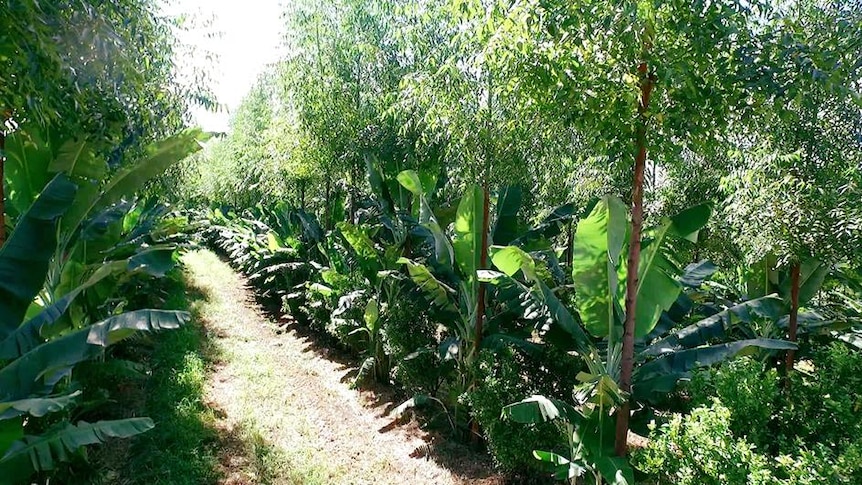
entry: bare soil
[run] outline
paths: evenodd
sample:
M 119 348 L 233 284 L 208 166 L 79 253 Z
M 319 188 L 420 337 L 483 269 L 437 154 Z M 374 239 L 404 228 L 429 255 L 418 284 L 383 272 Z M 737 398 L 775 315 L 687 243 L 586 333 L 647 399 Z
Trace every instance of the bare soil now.
M 362 392 L 349 388 L 350 378 L 356 367 L 349 359 L 333 358 L 331 353 L 320 348 L 303 329 L 268 316 L 256 302 L 246 280 L 210 251 L 198 251 L 187 254 L 184 260 L 190 280 L 207 298 L 198 311 L 210 337 L 221 350 L 221 357 L 212 370 L 206 393 L 207 404 L 217 409 L 217 427 L 225 438 L 220 459 L 224 484 L 291 483 L 358 484 L 501 484 L 507 481 L 494 471 L 487 456 L 460 449 L 421 429 L 414 420 L 396 424 L 388 413 L 398 403 L 392 401 L 392 391 Z

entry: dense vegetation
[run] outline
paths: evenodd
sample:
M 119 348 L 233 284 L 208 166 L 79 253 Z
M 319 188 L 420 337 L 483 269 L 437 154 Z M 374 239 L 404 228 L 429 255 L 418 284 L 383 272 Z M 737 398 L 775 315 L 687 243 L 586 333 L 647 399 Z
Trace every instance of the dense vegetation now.
M 354 385 L 393 384 L 411 396 L 394 413 L 424 407 L 426 422 L 451 438 L 486 447 L 502 470 L 551 476 L 576 483 L 857 483 L 862 481 L 862 396 L 859 392 L 862 342 L 862 6 L 859 2 L 529 0 L 518 2 L 462 0 L 293 2 L 285 9 L 287 57 L 261 76 L 233 117 L 230 132 L 198 151 L 201 132 L 182 129 L 188 101 L 207 102 L 205 88 L 184 89 L 173 77 L 171 27 L 146 0 L 126 0 L 108 5 L 69 2 L 70 8 L 14 1 L 2 18 L 5 140 L 5 225 L 15 228 L 0 253 L 0 305 L 0 468 L 23 477 L 49 470 L 81 447 L 112 436 L 126 437 L 153 427 L 144 417 L 88 424 L 74 406 L 81 392 L 75 366 L 135 330 L 174 328 L 187 318 L 182 313 L 151 310 L 146 288 L 171 268 L 186 218 L 256 286 L 261 297 L 360 358 Z M 93 25 L 94 48 L 80 54 L 61 42 L 82 22 Z M 169 214 L 166 203 L 182 205 L 185 215 Z
M 172 52 L 176 45 L 172 23 L 158 15 L 153 2 L 47 2 L 11 1 L 0 8 L 0 71 L 0 111 L 3 123 L 0 143 L 3 181 L 0 211 L 0 410 L 0 467 L 3 483 L 29 483 L 38 476 L 51 477 L 65 462 L 82 460 L 84 447 L 112 438 L 126 438 L 153 428 L 152 419 L 118 412 L 110 396 L 101 395 L 97 367 L 133 370 L 133 363 L 111 358 L 110 347 L 140 332 L 177 328 L 189 319 L 186 312 L 154 309 L 163 302 L 157 279 L 171 271 L 178 246 L 184 239 L 185 220 L 168 215 L 169 208 L 162 200 L 137 197 L 148 181 L 201 147 L 202 132 L 184 128 L 189 96 L 206 90 L 183 88 L 174 78 Z

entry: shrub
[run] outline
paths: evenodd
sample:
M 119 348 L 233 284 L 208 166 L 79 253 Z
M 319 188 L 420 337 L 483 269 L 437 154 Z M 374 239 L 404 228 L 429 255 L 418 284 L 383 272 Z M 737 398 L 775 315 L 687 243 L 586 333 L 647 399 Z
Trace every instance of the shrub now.
M 385 352 L 396 364 L 393 370 L 393 379 L 410 394 L 421 393 L 431 394 L 435 391 L 440 378 L 441 362 L 435 351 L 437 342 L 435 337 L 436 325 L 422 309 L 422 300 L 412 292 L 403 294 L 389 305 L 381 317 Z
M 857 412 L 862 404 L 859 393 L 862 377 L 857 373 L 862 366 L 862 356 L 838 342 L 817 350 L 789 378 L 789 386 L 785 392 L 780 392 L 780 379 L 775 371 L 754 360 L 738 359 L 717 368 L 696 374 L 687 389 L 696 408 L 687 416 L 677 415 L 658 429 L 653 425 L 652 440 L 647 449 L 635 455 L 635 464 L 643 471 L 674 483 L 725 483 L 729 484 L 768 483 L 790 485 L 862 483 L 862 421 Z
M 523 376 L 527 375 L 527 367 L 522 356 L 510 348 L 503 348 L 494 353 L 488 350 L 481 351 L 477 364 L 477 385 L 466 393 L 463 400 L 470 410 L 471 415 L 479 424 L 482 430 L 490 452 L 498 466 L 506 471 L 528 469 L 539 470 L 542 463 L 533 457 L 533 450 L 546 450 L 564 453 L 566 446 L 563 435 L 554 423 L 546 423 L 535 425 L 525 425 L 501 419 L 502 407 L 534 394 L 543 392 L 526 381 Z
M 834 343 L 816 350 L 811 354 L 810 369 L 794 372 L 791 376 L 786 402 L 782 403 L 778 417 L 782 452 L 792 452 L 801 441 L 805 443 L 822 443 L 838 454 L 862 437 L 862 418 L 859 413 L 862 408 L 862 353 L 851 350 L 843 343 Z
M 778 483 L 769 466 L 769 459 L 756 451 L 756 447 L 743 439 L 735 437 L 731 430 L 731 411 L 716 399 L 710 407 L 697 407 L 691 414 L 684 416 L 678 414 L 658 429 L 652 424 L 652 439 L 646 448 L 634 454 L 633 462 L 640 470 L 678 485 L 753 485 Z
M 704 407 L 709 405 L 716 396 L 730 412 L 730 429 L 736 437 L 743 437 L 761 448 L 774 439 L 770 432 L 769 428 L 780 391 L 779 378 L 775 369 L 767 369 L 763 363 L 752 359 L 740 358 L 728 362 L 721 366 L 699 372 L 694 375 L 688 389 L 691 396 L 693 407 Z

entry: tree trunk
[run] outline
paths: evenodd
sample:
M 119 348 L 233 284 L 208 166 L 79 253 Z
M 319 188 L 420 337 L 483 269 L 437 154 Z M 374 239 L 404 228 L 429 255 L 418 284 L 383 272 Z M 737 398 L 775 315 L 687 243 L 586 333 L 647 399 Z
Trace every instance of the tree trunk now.
M 486 130 L 484 143 L 485 147 L 485 157 L 482 175 L 483 204 L 480 261 L 479 269 L 485 269 L 487 265 L 488 251 L 489 213 L 489 186 L 490 168 L 493 157 L 493 150 L 491 138 L 492 118 L 492 89 L 493 83 L 491 72 L 487 70 L 488 101 L 486 123 Z M 482 340 L 485 306 L 485 285 L 479 282 L 477 298 L 477 312 L 475 326 L 474 355 L 478 353 Z
M 643 195 L 645 166 L 647 153 L 646 148 L 647 113 L 651 91 L 655 81 L 653 76 L 649 74 L 647 63 L 642 63 L 637 67 L 641 78 L 641 99 L 638 108 L 638 118 L 636 130 L 636 151 L 632 192 L 632 225 L 627 266 L 625 311 L 620 382 L 620 390 L 630 394 L 634 362 L 634 341 L 636 304 L 638 281 L 638 272 L 641 248 L 641 237 L 643 222 Z M 627 440 L 629 425 L 630 404 L 627 400 L 620 408 L 617 413 L 615 444 L 615 451 L 618 456 L 625 456 L 627 452 Z
M 358 185 L 358 176 L 357 163 L 355 160 L 351 165 L 351 171 L 350 175 L 351 181 L 351 186 L 349 190 L 350 202 L 350 212 L 349 216 L 351 224 L 356 224 L 356 214 L 358 210 L 358 196 L 359 192 Z
M 300 179 L 300 207 L 304 212 L 306 208 L 305 200 L 306 182 L 306 180 L 304 179 Z
M 0 247 L 4 246 L 6 239 L 6 228 L 5 205 L 5 163 L 6 159 L 5 148 L 5 131 L 0 130 Z
M 485 269 L 487 265 L 488 253 L 489 209 L 489 191 L 486 183 L 483 189 L 483 213 L 481 246 L 480 259 L 480 269 Z M 480 282 L 478 287 L 477 302 L 477 310 L 475 330 L 474 349 L 474 354 L 478 352 L 481 345 L 485 308 L 485 285 Z
M 794 262 L 791 268 L 791 281 L 790 310 L 788 328 L 788 340 L 795 343 L 797 340 L 799 301 L 800 281 L 800 262 Z M 787 350 L 785 364 L 788 375 L 793 369 L 795 358 L 795 350 Z
M 326 178 L 325 198 L 324 205 L 324 223 L 327 230 L 332 230 L 332 219 L 331 200 L 332 196 L 331 189 L 331 177 L 329 173 L 327 173 Z

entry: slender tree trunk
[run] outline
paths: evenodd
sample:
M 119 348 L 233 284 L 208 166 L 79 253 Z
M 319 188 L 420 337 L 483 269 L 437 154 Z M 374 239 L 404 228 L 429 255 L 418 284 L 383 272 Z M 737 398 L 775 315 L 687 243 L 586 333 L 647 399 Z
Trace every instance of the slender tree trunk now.
M 491 137 L 492 117 L 492 89 L 493 83 L 490 71 L 487 71 L 488 105 L 488 113 L 486 118 L 485 149 L 485 157 L 482 177 L 483 203 L 481 244 L 479 269 L 485 269 L 487 264 L 488 252 L 489 212 L 489 183 L 490 169 L 493 153 Z M 478 353 L 482 341 L 485 307 L 485 287 L 484 283 L 479 283 L 477 298 L 477 312 L 475 324 L 474 353 Z
M 486 120 L 485 147 L 485 157 L 482 178 L 483 205 L 482 218 L 482 230 L 479 269 L 485 269 L 487 265 L 488 253 L 489 215 L 490 208 L 489 187 L 490 169 L 493 156 L 493 150 L 491 138 L 492 116 L 492 79 L 490 71 L 488 71 L 488 112 Z M 485 300 L 486 292 L 485 285 L 479 281 L 477 296 L 477 311 L 475 323 L 475 330 L 473 348 L 473 354 L 477 355 L 481 347 L 484 329 L 484 316 L 486 308 Z M 481 431 L 477 420 L 473 420 L 471 427 L 473 443 L 478 443 L 481 438 Z
M 646 133 L 647 127 L 647 113 L 650 96 L 655 80 L 649 72 L 647 63 L 642 63 L 637 67 L 641 78 L 641 99 L 638 108 L 638 118 L 636 130 L 636 152 L 632 192 L 632 225 L 627 266 L 625 311 L 620 382 L 620 389 L 627 393 L 631 392 L 634 361 L 634 341 L 638 275 L 641 247 L 641 237 L 643 222 L 643 199 L 644 177 L 647 149 Z M 627 452 L 627 438 L 629 426 L 630 402 L 626 401 L 617 412 L 615 447 L 615 451 L 618 456 L 625 456 Z
M 305 194 L 306 190 L 306 180 L 304 179 L 300 179 L 299 184 L 300 182 L 300 207 L 304 212 L 306 208 L 305 200 L 306 200 Z
M 791 281 L 790 310 L 788 328 L 788 338 L 792 343 L 797 341 L 799 302 L 800 280 L 800 262 L 794 262 L 791 268 Z M 795 358 L 795 350 L 787 350 L 785 364 L 788 375 L 793 369 Z
M 5 148 L 5 139 L 6 135 L 4 130 L 0 129 L 0 247 L 4 246 L 6 239 L 6 227 L 5 204 L 5 163 L 6 159 Z
M 324 211 L 325 227 L 328 231 L 332 229 L 332 219 L 331 200 L 332 196 L 331 185 L 331 176 L 328 172 L 326 175 L 326 185 L 325 192 Z
M 489 212 L 489 192 L 486 181 L 483 188 L 483 213 L 481 246 L 480 259 L 480 269 L 485 269 L 487 265 L 488 253 Z M 475 329 L 474 350 L 477 353 L 481 345 L 485 310 L 485 285 L 480 282 L 478 287 L 476 325 Z
M 358 175 L 357 162 L 354 160 L 351 166 L 350 176 L 351 184 L 349 192 L 350 198 L 350 212 L 349 216 L 351 225 L 356 223 L 356 215 L 358 208 Z
M 350 222 L 355 225 L 356 221 L 356 215 L 358 208 L 359 187 L 360 157 L 358 151 L 352 162 L 351 167 L 350 207 Z M 356 75 L 355 100 L 355 107 L 357 111 L 357 116 L 361 119 L 362 115 L 361 92 L 360 94 L 361 80 L 361 54 L 356 57 Z M 357 149 L 360 141 L 356 139 Z

